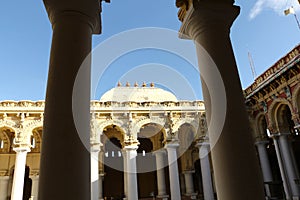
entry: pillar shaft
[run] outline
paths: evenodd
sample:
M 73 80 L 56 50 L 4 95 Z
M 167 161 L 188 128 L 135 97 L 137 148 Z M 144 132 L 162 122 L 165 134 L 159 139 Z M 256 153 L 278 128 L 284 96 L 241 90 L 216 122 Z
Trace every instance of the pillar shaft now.
M 126 198 L 128 195 L 127 179 L 127 154 L 125 150 L 123 150 L 123 158 L 124 174 L 124 194 Z
M 91 42 L 92 30 L 85 16 L 77 13 L 72 13 L 56 20 L 55 24 L 53 24 L 53 34 L 50 61 L 45 108 L 45 116 L 43 134 L 43 146 L 41 154 L 40 184 L 39 187 L 39 198 L 43 200 L 61 200 L 70 199 L 74 200 L 91 199 L 90 181 L 90 154 L 89 143 L 90 137 L 89 130 L 90 122 L 89 124 L 90 115 L 89 111 L 90 101 L 90 67 L 85 67 L 84 71 L 80 74 L 82 82 L 81 88 L 77 88 L 76 94 L 73 97 L 73 88 L 77 74 L 82 63 L 89 53 L 91 49 Z M 75 125 L 73 118 L 73 114 L 72 106 L 76 107 L 77 117 L 81 120 Z
M 96 148 L 98 149 L 92 149 L 91 152 L 91 200 L 98 200 L 99 198 L 99 151 L 100 149 Z
M 9 176 L 0 176 L 0 200 L 7 200 L 8 196 L 8 190 L 9 180 Z
M 193 175 L 194 171 L 186 171 L 182 174 L 184 174 L 185 183 L 186 195 L 193 195 L 195 194 L 194 190 Z
M 22 200 L 23 198 L 24 179 L 25 173 L 26 160 L 27 154 L 30 150 L 29 148 L 14 148 L 14 151 L 16 151 L 16 158 L 14 172 L 12 189 L 11 198 L 11 200 Z
M 290 146 L 290 144 L 288 140 L 288 136 L 285 134 L 283 134 L 279 136 L 279 138 L 280 150 L 282 154 L 282 158 L 284 162 L 284 164 L 287 174 L 290 187 L 292 194 L 293 197 L 300 197 L 300 187 L 295 181 L 295 180 L 299 180 L 299 177 L 297 177 L 297 168 L 294 164 L 292 156 L 293 152 L 292 153 L 289 144 Z
M 260 164 L 263 176 L 263 179 L 265 183 L 265 187 L 266 195 L 269 197 L 271 197 L 271 194 L 269 186 L 267 183 L 273 181 L 273 178 L 271 169 L 270 164 L 266 147 L 266 143 L 267 145 L 268 141 L 258 141 L 260 142 L 256 142 L 256 145 L 260 162 Z
M 244 99 L 234 55 L 229 35 L 231 25 L 239 13 L 239 7 L 231 5 L 233 1 L 222 2 L 220 1 L 193 1 L 189 13 L 186 17 L 181 30 L 181 35 L 185 34 L 195 41 L 202 84 L 203 97 L 204 97 L 210 140 L 212 147 L 212 158 L 218 198 L 224 200 L 239 200 L 244 197 L 257 200 L 264 199 L 263 183 L 260 170 L 253 143 L 247 114 L 245 108 Z
M 272 182 L 273 180 L 272 173 L 269 160 L 268 155 L 266 148 L 266 144 L 269 142 L 261 141 L 259 142 L 257 142 L 256 145 L 260 162 L 260 163 L 262 170 L 262 171 L 264 182 Z
M 99 200 L 103 200 L 103 184 L 104 174 L 99 174 Z
M 290 189 L 287 175 L 286 170 L 283 163 L 284 162 L 281 154 L 279 144 L 277 135 L 272 137 L 273 138 L 276 154 L 278 162 L 281 175 L 282 181 L 283 181 L 283 185 L 285 193 L 285 196 L 287 200 L 291 199 L 291 193 Z
M 165 148 L 167 149 L 168 156 L 169 174 L 170 182 L 171 200 L 176 200 L 181 199 L 180 187 L 179 178 L 178 168 L 177 159 L 177 149 L 179 145 L 180 144 L 175 144 L 169 143 L 171 144 L 166 144 Z
M 29 177 L 32 179 L 32 189 L 31 196 L 34 198 L 31 200 L 37 200 L 38 198 L 38 190 L 39 176 L 37 175 Z
M 214 200 L 214 194 L 212 182 L 211 170 L 209 158 L 209 144 L 207 143 L 200 143 L 197 145 L 199 149 L 199 155 L 202 178 L 202 181 L 204 197 L 205 200 Z
M 127 179 L 127 200 L 137 200 L 138 198 L 138 192 L 137 179 L 136 160 L 137 153 L 136 149 L 138 148 L 134 147 L 132 149 L 129 145 L 129 147 L 125 147 L 126 153 L 126 161 Z
M 157 174 L 157 178 L 158 196 L 161 197 L 165 197 L 167 195 L 166 192 L 165 174 L 164 169 L 165 163 L 164 159 L 165 151 L 161 150 L 156 152 L 155 153 L 156 160 Z

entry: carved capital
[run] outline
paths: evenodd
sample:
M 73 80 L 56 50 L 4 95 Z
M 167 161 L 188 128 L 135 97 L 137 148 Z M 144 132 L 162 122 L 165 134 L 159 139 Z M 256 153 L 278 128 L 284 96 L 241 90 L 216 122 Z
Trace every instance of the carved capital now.
M 57 21 L 58 21 L 62 19 L 63 17 L 70 16 L 74 17 L 75 16 L 85 19 L 87 19 L 91 26 L 94 34 L 98 34 L 101 33 L 101 21 L 100 17 L 101 9 L 101 4 L 102 0 L 101 1 L 97 0 L 43 0 L 44 4 L 48 14 L 50 20 L 53 26 Z M 106 3 L 110 1 L 106 0 Z

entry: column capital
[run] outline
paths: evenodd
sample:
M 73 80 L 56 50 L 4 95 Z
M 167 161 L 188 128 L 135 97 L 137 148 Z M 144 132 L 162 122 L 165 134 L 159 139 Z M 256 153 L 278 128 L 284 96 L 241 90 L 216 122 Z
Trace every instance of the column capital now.
M 271 134 L 269 137 L 273 139 L 278 138 L 281 136 L 287 136 L 291 134 L 289 133 L 277 133 L 275 134 Z
M 205 31 L 210 30 L 210 31 L 222 28 L 223 32 L 227 30 L 228 33 L 233 22 L 240 13 L 240 7 L 233 5 L 234 1 L 228 0 L 227 2 L 223 1 L 213 0 L 215 1 L 201 1 L 181 0 L 177 0 L 176 4 L 180 9 L 178 15 L 181 22 L 182 20 L 182 25 L 179 31 L 179 37 L 183 39 L 193 39 L 200 33 Z M 186 2 L 184 3 L 177 3 L 179 2 Z
M 15 146 L 14 144 L 13 150 L 17 153 L 26 152 L 30 152 L 31 151 L 30 148 L 31 146 L 27 144 L 16 144 Z
M 100 17 L 101 9 L 101 1 L 97 0 L 63 0 L 65 1 L 59 0 L 43 0 L 46 9 L 50 20 L 53 26 L 58 20 L 59 20 L 67 16 L 79 16 L 88 20 L 90 24 L 94 34 L 98 34 L 101 33 L 101 21 Z M 107 0 L 105 1 L 108 2 Z
M 126 139 L 125 137 L 125 141 L 123 143 L 123 149 L 126 150 L 136 150 L 138 149 L 138 145 L 140 144 L 139 142 L 134 136 L 130 135 L 129 136 L 128 135 Z
M 264 144 L 265 144 L 269 143 L 268 138 L 268 136 L 264 135 L 260 135 L 256 137 L 255 140 L 255 145 Z
M 157 150 L 153 152 L 151 153 L 156 156 L 157 155 L 166 155 L 166 150 L 164 149 L 161 149 Z
M 195 170 L 186 170 L 181 173 L 183 174 L 191 174 L 195 173 Z
M 169 142 L 166 143 L 164 147 L 167 149 L 176 149 L 180 146 L 177 140 L 175 141 L 176 140 Z

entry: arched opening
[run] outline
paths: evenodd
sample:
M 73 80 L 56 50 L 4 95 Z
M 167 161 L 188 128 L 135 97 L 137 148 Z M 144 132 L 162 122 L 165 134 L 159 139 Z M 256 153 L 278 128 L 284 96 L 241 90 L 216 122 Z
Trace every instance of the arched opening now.
M 293 120 L 292 119 L 292 114 L 288 106 L 284 104 L 283 104 L 279 106 L 279 107 L 276 114 L 279 131 L 281 133 L 290 133 L 289 138 L 292 148 L 291 149 L 292 152 L 294 163 L 295 168 L 296 166 L 298 173 L 300 169 L 299 167 L 300 163 L 300 157 L 295 156 L 293 155 L 298 155 L 300 152 L 300 140 L 298 131 L 295 127 L 295 124 Z
M 120 128 L 115 125 L 111 125 L 104 128 L 103 133 L 101 140 L 104 145 L 104 150 L 103 158 L 99 159 L 102 160 L 104 164 L 104 175 L 105 173 L 103 184 L 103 197 L 106 197 L 108 199 L 122 199 L 124 196 L 124 175 L 123 168 L 124 164 L 122 152 L 123 133 Z
M 139 147 L 137 150 L 138 155 L 137 158 L 137 167 L 138 177 L 137 175 L 138 183 L 138 192 L 139 198 L 151 198 L 158 194 L 157 188 L 156 165 L 156 161 L 155 156 L 153 152 L 162 148 L 164 139 L 163 128 L 157 124 L 153 123 L 143 125 L 138 135 Z
M 185 179 L 185 173 L 188 172 L 194 172 L 196 173 L 192 173 L 194 190 L 198 188 L 195 187 L 195 182 L 198 182 L 196 172 L 195 164 L 193 154 L 197 149 L 195 142 L 195 135 L 196 135 L 194 127 L 191 124 L 185 123 L 179 127 L 178 132 L 178 136 L 180 147 L 179 145 L 178 154 L 178 158 L 179 156 L 178 163 L 178 167 L 180 175 L 181 191 L 182 195 L 187 193 Z
M 269 185 L 270 190 L 272 197 L 274 197 L 283 198 L 284 194 L 283 184 L 280 172 L 280 170 L 278 162 L 275 148 L 274 144 L 273 139 L 269 137 L 270 133 L 267 126 L 267 122 L 265 116 L 261 115 L 258 119 L 257 123 L 259 134 L 263 139 L 264 137 L 267 141 L 268 139 L 268 144 L 266 146 L 267 153 L 271 169 L 273 180 L 273 182 L 264 183 Z

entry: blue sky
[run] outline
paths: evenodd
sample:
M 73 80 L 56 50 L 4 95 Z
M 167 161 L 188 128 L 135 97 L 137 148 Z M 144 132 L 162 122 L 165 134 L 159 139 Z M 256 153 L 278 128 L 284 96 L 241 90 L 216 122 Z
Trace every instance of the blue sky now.
M 51 41 L 51 26 L 44 8 L 42 1 L 30 0 L 17 2 L 9 0 L 1 0 L 0 5 L 0 67 L 1 71 L 0 88 L 0 100 L 39 100 L 45 98 L 45 92 Z M 241 6 L 241 13 L 231 29 L 231 36 L 242 83 L 244 88 L 251 84 L 253 80 L 248 58 L 248 52 L 251 52 L 255 67 L 258 75 L 263 72 L 295 46 L 299 43 L 300 33 L 293 15 L 284 16 L 282 11 L 292 5 L 300 17 L 298 0 L 236 0 L 236 5 Z M 179 46 L 173 45 L 170 50 L 153 47 L 128 50 L 126 54 L 116 56 L 108 66 L 100 66 L 106 70 L 98 76 L 97 89 L 91 98 L 97 99 L 107 90 L 115 86 L 118 80 L 124 82 L 128 80 L 132 85 L 135 80 L 141 85 L 142 81 L 148 82 L 153 81 L 159 86 L 173 91 L 181 99 L 194 98 L 201 99 L 199 76 L 196 69 L 186 58 L 176 54 Z M 96 52 L 106 44 L 110 44 L 108 51 L 114 52 L 122 43 L 112 42 L 121 35 L 123 40 L 127 33 L 136 32 L 134 29 L 138 28 L 146 31 L 142 38 L 163 42 L 169 38 L 165 33 L 160 37 L 151 36 L 146 27 L 165 29 L 174 33 L 170 38 L 175 37 L 180 27 L 180 23 L 177 19 L 177 9 L 174 5 L 175 0 L 148 1 L 142 0 L 114 0 L 109 4 L 104 3 L 102 16 L 103 34 L 93 36 L 94 60 L 104 60 L 105 53 L 100 55 Z M 183 41 L 177 40 L 181 49 L 187 47 L 186 51 L 191 57 L 192 62 L 196 60 L 195 50 L 191 41 Z M 135 43 L 134 38 L 129 41 Z

